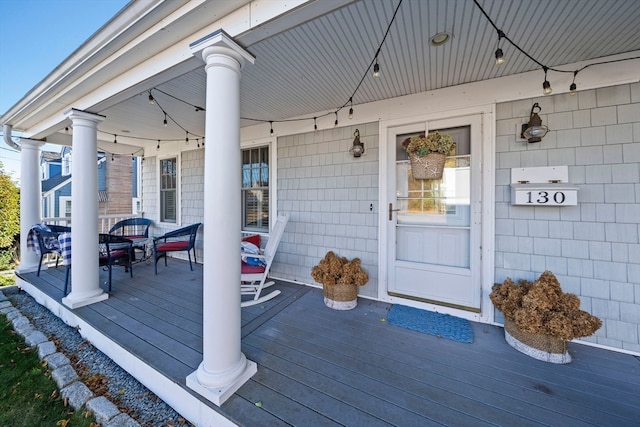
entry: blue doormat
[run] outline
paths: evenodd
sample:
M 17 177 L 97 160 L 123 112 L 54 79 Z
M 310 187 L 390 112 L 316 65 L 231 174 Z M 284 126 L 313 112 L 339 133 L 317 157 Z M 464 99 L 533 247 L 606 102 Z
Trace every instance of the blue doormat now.
M 465 343 L 473 343 L 473 332 L 470 324 L 468 320 L 449 315 L 429 311 L 401 305 L 393 305 L 387 316 L 387 323 L 397 326 Z

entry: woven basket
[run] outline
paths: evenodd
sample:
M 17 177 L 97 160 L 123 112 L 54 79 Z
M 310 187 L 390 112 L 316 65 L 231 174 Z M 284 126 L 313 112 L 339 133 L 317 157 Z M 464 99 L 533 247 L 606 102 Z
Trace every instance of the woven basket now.
M 559 338 L 547 335 L 531 333 L 523 331 L 517 328 L 515 322 L 505 319 L 504 327 L 505 333 L 505 338 L 508 344 L 523 353 L 542 361 L 561 364 L 569 363 L 572 359 L 568 351 L 567 341 Z
M 430 153 L 423 157 L 419 157 L 414 155 L 410 155 L 410 160 L 412 175 L 414 179 L 438 179 L 442 178 L 446 155 L 439 153 Z
M 349 310 L 355 308 L 357 305 L 357 284 L 323 284 L 324 303 L 327 307 L 338 310 Z

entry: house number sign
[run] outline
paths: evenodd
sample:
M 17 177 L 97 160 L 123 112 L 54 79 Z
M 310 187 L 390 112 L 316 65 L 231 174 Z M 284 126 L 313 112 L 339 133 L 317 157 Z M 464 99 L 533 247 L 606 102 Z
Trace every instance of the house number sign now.
M 558 206 L 577 205 L 577 197 L 578 187 L 568 183 L 568 166 L 554 166 L 550 167 L 541 167 L 515 168 L 511 169 L 511 205 L 536 206 Z
M 541 206 L 554 206 L 577 205 L 577 187 L 573 187 L 565 185 L 553 184 L 512 184 L 511 193 L 511 205 Z

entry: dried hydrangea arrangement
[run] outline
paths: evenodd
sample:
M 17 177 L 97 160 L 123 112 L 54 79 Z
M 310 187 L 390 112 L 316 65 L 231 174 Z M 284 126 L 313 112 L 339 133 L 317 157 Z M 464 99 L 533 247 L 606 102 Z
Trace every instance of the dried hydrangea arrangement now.
M 434 131 L 425 136 L 424 134 L 409 138 L 402 143 L 403 147 L 411 157 L 413 154 L 414 156 L 423 157 L 430 153 L 439 153 L 447 155 L 450 154 L 455 147 L 455 143 L 451 135 L 441 133 L 438 131 Z
M 516 285 L 509 277 L 501 284 L 494 285 L 490 297 L 495 307 L 503 313 L 506 319 L 514 322 L 519 330 L 530 333 L 547 335 L 564 340 L 569 340 L 580 337 L 590 336 L 602 326 L 601 320 L 585 311 L 580 310 L 580 300 L 575 294 L 563 293 L 560 284 L 554 274 L 546 270 L 538 279 L 533 282 L 521 280 Z
M 343 257 L 337 256 L 333 251 L 329 251 L 321 261 L 317 265 L 312 268 L 311 275 L 314 280 L 325 285 L 342 284 L 355 284 L 359 286 L 365 285 L 368 281 L 368 274 L 361 266 L 361 262 L 359 258 L 355 258 L 350 261 Z

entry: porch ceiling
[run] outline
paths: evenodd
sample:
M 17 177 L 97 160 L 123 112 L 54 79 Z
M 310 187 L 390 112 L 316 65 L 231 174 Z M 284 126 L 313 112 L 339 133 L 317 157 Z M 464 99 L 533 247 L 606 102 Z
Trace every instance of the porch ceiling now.
M 399 1 L 357 0 L 323 15 L 309 19 L 287 30 L 263 36 L 264 28 L 259 27 L 235 38 L 256 57 L 255 64 L 246 66 L 241 79 L 241 117 L 275 122 L 294 117 L 311 117 L 319 112 L 331 112 L 323 120 L 325 127 L 334 122 L 333 112 L 347 102 L 370 64 Z M 356 112 L 359 104 L 540 69 L 539 80 L 542 86 L 544 75 L 542 68 L 504 40 L 500 43 L 508 62 L 499 68 L 494 65 L 494 55 L 497 45 L 497 33 L 472 0 L 404 0 L 379 55 L 381 78 L 373 78 L 370 70 L 352 99 Z M 526 52 L 543 64 L 554 67 L 640 50 L 640 2 L 632 0 L 479 0 L 480 4 L 500 29 Z M 194 61 L 192 71 L 155 85 L 153 95 L 169 116 L 169 127 L 162 127 L 163 114 L 157 105 L 149 105 L 147 91 L 142 92 L 100 112 L 107 117 L 99 127 L 105 139 L 112 140 L 115 133 L 121 141 L 143 146 L 142 140 L 127 140 L 126 135 L 153 140 L 185 139 L 185 129 L 193 134 L 204 135 L 204 113 L 195 111 L 194 106 L 205 106 L 205 74 L 202 64 Z M 444 46 L 434 47 L 429 42 L 432 35 L 446 31 L 453 36 Z M 556 92 L 567 90 L 564 84 L 554 84 L 562 75 L 550 70 L 548 78 Z M 340 112 L 340 120 L 346 120 L 348 107 Z M 241 126 L 254 125 L 255 121 L 244 119 Z M 597 72 L 596 66 L 582 72 Z M 580 89 L 580 76 L 576 80 Z

